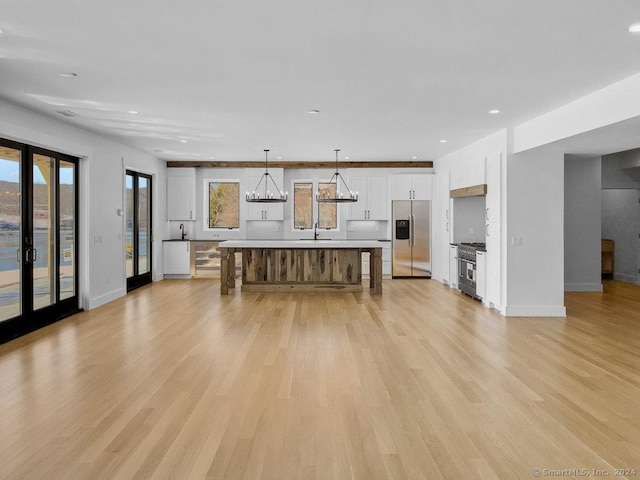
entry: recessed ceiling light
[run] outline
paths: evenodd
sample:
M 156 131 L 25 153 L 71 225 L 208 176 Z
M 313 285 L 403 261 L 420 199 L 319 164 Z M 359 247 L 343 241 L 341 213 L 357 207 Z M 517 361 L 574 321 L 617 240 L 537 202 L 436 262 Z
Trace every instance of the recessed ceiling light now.
M 343 158 L 345 158 L 345 160 L 349 160 L 351 158 L 347 156 Z
M 313 109 L 308 111 L 309 114 L 316 114 L 320 113 L 320 111 L 316 109 Z
M 181 139 L 180 142 L 183 143 L 187 143 L 187 140 L 183 139 Z
M 282 160 L 283 157 L 279 156 L 277 158 L 278 160 Z
M 412 159 L 415 160 L 419 157 L 416 156 L 412 156 Z
M 139 112 L 135 110 L 131 110 L 127 113 L 132 114 L 138 114 Z
M 215 160 L 215 157 L 213 156 L 210 157 L 211 160 Z
M 640 23 L 636 23 L 636 24 L 631 25 L 628 29 L 629 32 L 632 33 L 640 33 Z
M 59 76 L 66 78 L 73 78 L 78 76 L 78 74 L 74 72 L 63 72 L 59 74 L 61 75 Z
M 491 110 L 487 113 L 494 114 L 499 114 L 500 112 L 500 110 L 496 109 L 492 109 L 494 110 Z
M 442 139 L 441 138 L 440 143 L 447 143 L 447 140 L 446 139 Z

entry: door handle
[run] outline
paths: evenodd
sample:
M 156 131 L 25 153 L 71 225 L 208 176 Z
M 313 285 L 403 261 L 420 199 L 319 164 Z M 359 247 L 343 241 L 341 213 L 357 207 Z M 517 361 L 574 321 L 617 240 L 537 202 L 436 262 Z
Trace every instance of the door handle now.
M 38 249 L 34 248 L 32 250 L 32 263 L 35 263 L 37 260 L 37 250 Z
M 20 263 L 21 261 L 20 253 L 20 249 L 17 249 L 16 252 L 16 259 L 17 263 Z
M 411 215 L 411 237 L 410 244 L 412 247 L 415 246 L 415 236 L 414 238 L 415 230 L 415 216 L 413 215 Z
M 193 215 L 192 214 L 192 210 L 190 210 L 190 218 L 191 220 Z

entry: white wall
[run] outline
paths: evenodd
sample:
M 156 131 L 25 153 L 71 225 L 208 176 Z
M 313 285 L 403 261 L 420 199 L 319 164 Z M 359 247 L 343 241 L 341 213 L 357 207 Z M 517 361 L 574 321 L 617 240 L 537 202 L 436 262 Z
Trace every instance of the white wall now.
M 155 280 L 162 279 L 162 239 L 167 238 L 166 207 L 165 197 L 166 187 L 165 163 L 149 155 L 60 121 L 37 114 L 0 100 L 0 137 L 42 147 L 80 157 L 80 201 L 79 210 L 80 222 L 79 243 L 80 281 L 79 290 L 81 307 L 88 310 L 126 294 L 126 282 L 124 270 L 124 216 L 117 216 L 117 209 L 124 207 L 124 170 L 128 168 L 153 175 L 154 234 L 152 266 Z M 83 119 L 79 118 L 75 122 L 81 123 Z M 101 242 L 93 242 L 101 237 Z
M 565 161 L 564 211 L 565 219 L 564 227 L 565 265 L 565 291 L 602 291 L 601 276 L 601 189 L 601 157 L 587 159 L 567 157 Z
M 640 73 L 601 89 L 566 105 L 521 124 L 514 129 L 514 153 L 522 152 L 610 125 L 640 116 Z
M 564 293 L 564 155 L 534 152 L 516 154 L 508 158 L 507 179 L 509 188 L 507 194 L 507 232 L 509 243 L 507 250 L 507 282 L 506 315 L 511 316 L 565 316 Z
M 602 238 L 614 240 L 614 278 L 635 283 L 639 283 L 639 264 L 640 242 L 638 235 L 640 231 L 640 191 L 633 189 L 607 189 L 602 191 Z

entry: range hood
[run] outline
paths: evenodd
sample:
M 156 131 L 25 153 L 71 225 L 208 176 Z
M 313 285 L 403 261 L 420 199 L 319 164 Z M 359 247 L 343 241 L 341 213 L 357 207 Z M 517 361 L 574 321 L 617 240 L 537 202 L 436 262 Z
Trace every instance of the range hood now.
M 479 196 L 485 196 L 487 193 L 487 184 L 481 184 L 473 186 L 450 190 L 450 198 L 457 198 Z

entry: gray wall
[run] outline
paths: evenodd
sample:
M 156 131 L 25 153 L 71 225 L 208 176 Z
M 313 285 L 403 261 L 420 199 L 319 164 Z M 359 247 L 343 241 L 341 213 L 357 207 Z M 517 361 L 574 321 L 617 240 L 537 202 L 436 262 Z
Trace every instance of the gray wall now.
M 485 213 L 486 203 L 486 196 L 475 196 L 473 197 L 454 198 L 453 203 L 453 234 L 455 243 L 468 242 L 485 242 L 485 233 L 486 217 Z
M 602 189 L 636 189 L 640 188 L 640 151 L 638 149 L 609 155 L 602 156 Z
M 615 248 L 614 267 L 614 278 L 631 282 L 638 283 L 639 255 L 640 240 L 638 236 L 640 232 L 640 205 L 638 201 L 640 197 L 640 191 L 635 189 L 608 189 L 602 191 L 602 238 L 613 239 Z
M 565 221 L 564 225 L 565 263 L 565 291 L 602 291 L 600 255 L 601 225 L 601 174 L 602 170 L 600 157 L 588 159 L 577 159 L 566 156 L 565 161 Z

